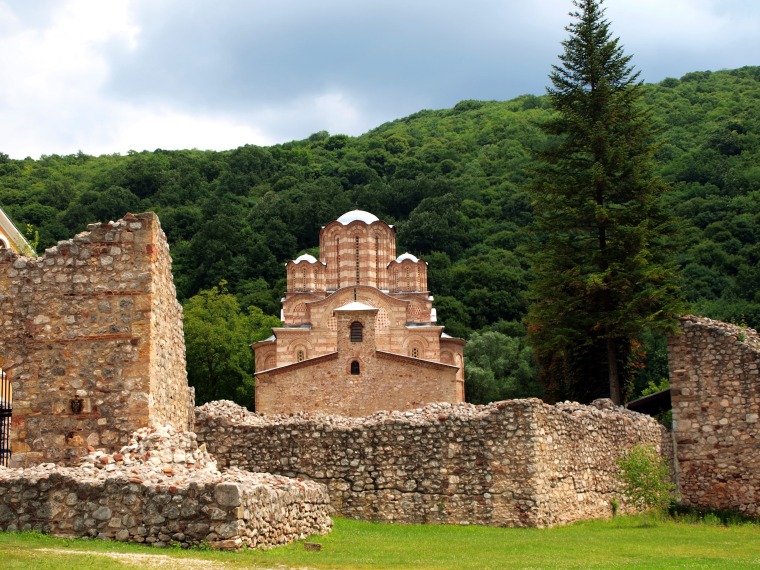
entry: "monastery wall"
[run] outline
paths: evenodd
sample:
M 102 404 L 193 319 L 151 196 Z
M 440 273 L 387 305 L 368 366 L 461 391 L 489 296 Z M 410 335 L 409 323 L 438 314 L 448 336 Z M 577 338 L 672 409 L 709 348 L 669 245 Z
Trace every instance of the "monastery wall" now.
M 26 258 L 6 251 L 0 252 L 0 357 L 13 389 L 13 412 L 11 430 L 11 467 L 42 463 L 77 464 L 80 456 L 87 453 L 87 445 L 115 450 L 126 444 L 134 428 L 171 423 L 180 430 L 192 424 L 192 394 L 187 385 L 181 308 L 175 297 L 168 246 L 155 213 L 128 215 L 115 223 L 91 224 L 87 231 L 46 251 L 40 258 Z
M 543 527 L 610 515 L 612 497 L 620 499 L 620 482 L 615 478 L 617 457 L 637 443 L 651 443 L 667 458 L 672 452 L 670 433 L 653 419 L 598 400 L 596 407 L 573 404 L 548 405 L 536 399 L 506 401 L 483 406 L 467 404 L 434 404 L 415 411 L 380 413 L 361 418 L 300 414 L 288 417 L 253 414 L 230 402 L 213 402 L 196 409 L 196 434 L 222 466 L 310 479 L 327 485 L 332 505 L 343 517 L 407 523 L 432 523 Z
M 673 428 L 676 441 L 679 489 L 683 502 L 687 505 L 703 508 L 736 510 L 749 516 L 760 516 L 760 364 L 760 338 L 755 330 L 704 318 L 688 316 L 681 319 L 681 332 L 669 338 L 669 359 L 673 413 Z
M 171 545 L 186 547 L 205 545 L 218 549 L 267 548 L 331 531 L 332 523 L 328 515 L 329 499 L 324 486 L 308 481 L 298 481 L 275 475 L 228 470 L 222 474 L 203 446 L 198 446 L 193 433 L 178 433 L 170 427 L 140 429 L 134 433 L 130 445 L 111 455 L 98 451 L 85 457 L 80 468 L 56 467 L 49 463 L 25 469 L 0 469 L 0 531 L 39 531 L 62 537 L 86 537 L 166 546 Z

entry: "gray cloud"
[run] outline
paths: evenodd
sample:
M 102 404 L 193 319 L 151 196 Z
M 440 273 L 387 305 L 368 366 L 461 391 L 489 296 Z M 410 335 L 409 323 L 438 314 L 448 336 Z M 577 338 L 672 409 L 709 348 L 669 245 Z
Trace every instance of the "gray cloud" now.
M 552 64 L 557 62 L 572 6 L 571 0 L 437 0 L 281 0 L 276 3 L 262 0 L 45 0 L 0 0 L 0 151 L 16 156 L 84 151 L 93 153 L 162 148 L 232 148 L 244 143 L 265 144 L 302 138 L 319 129 L 356 135 L 384 122 L 424 109 L 450 107 L 464 99 L 505 100 L 524 93 L 543 94 Z M 756 65 L 760 47 L 760 2 L 745 0 L 607 0 L 607 15 L 644 81 L 658 81 L 691 71 Z

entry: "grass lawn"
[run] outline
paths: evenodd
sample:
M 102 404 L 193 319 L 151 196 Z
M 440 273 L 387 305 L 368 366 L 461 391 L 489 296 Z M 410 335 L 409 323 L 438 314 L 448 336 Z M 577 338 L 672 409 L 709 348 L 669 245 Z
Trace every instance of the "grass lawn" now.
M 503 529 L 499 528 L 376 524 L 342 519 L 335 519 L 335 529 L 330 535 L 312 539 L 324 545 L 321 552 L 309 552 L 299 543 L 262 552 L 252 551 L 232 553 L 197 550 L 159 549 L 128 544 L 94 541 L 56 539 L 32 533 L 0 533 L 0 567 L 4 569 L 44 568 L 48 570 L 62 569 L 175 568 L 184 570 L 224 568 L 404 569 L 409 568 L 434 569 L 579 568 L 724 568 L 729 569 L 760 568 L 760 526 L 750 524 L 729 527 L 696 523 L 659 522 L 645 528 L 637 517 L 621 517 L 612 521 L 596 521 L 549 529 Z M 104 553 L 111 553 L 122 558 L 106 558 Z

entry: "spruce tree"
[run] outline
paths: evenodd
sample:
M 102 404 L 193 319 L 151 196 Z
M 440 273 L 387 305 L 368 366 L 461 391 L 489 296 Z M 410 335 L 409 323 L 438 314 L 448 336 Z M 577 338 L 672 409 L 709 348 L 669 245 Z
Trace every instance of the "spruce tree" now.
M 676 268 L 668 259 L 665 243 L 674 228 L 660 201 L 668 187 L 653 171 L 653 124 L 649 112 L 641 105 L 642 85 L 618 39 L 612 37 L 601 0 L 574 0 L 573 22 L 568 26 L 559 65 L 554 65 L 548 94 L 555 113 L 543 127 L 549 138 L 548 146 L 538 152 L 537 176 L 532 188 L 537 244 L 533 255 L 534 279 L 530 287 L 529 334 L 549 395 L 588 400 L 608 394 L 616 404 L 624 401 L 625 381 L 633 367 L 639 338 L 644 328 L 671 329 L 682 306 Z

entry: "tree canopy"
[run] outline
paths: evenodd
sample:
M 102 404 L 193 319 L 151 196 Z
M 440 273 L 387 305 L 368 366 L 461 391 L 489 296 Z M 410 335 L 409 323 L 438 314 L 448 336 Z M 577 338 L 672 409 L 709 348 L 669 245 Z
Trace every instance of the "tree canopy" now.
M 83 153 L 16 160 L 0 153 L 0 203 L 20 229 L 31 223 L 40 233 L 39 251 L 84 230 L 89 222 L 115 220 L 128 211 L 156 211 L 169 240 L 178 294 L 182 303 L 224 280 L 243 312 L 256 305 L 267 315 L 277 315 L 285 285 L 285 262 L 307 251 L 317 256 L 319 227 L 355 208 L 365 209 L 398 228 L 398 252 L 408 250 L 428 262 L 429 283 L 440 322 L 450 334 L 467 337 L 492 330 L 514 337 L 527 309 L 526 289 L 532 278 L 526 247 L 534 214 L 527 188 L 534 177 L 532 150 L 545 144 L 551 136 L 538 127 L 553 116 L 548 96 L 525 95 L 508 101 L 463 101 L 451 109 L 427 110 L 381 125 L 360 137 L 326 133 L 269 147 L 248 145 L 226 151 L 156 150 L 94 157 Z M 690 312 L 760 328 L 760 169 L 760 66 L 714 72 L 701 71 L 643 86 L 640 92 L 658 127 L 653 168 L 673 189 L 662 197 L 665 208 L 683 220 L 682 243 L 676 259 L 684 274 L 683 285 Z M 421 228 L 430 226 L 431 217 L 448 225 L 447 233 L 437 233 L 438 241 L 426 240 Z M 636 351 L 648 358 L 661 349 L 645 340 Z

